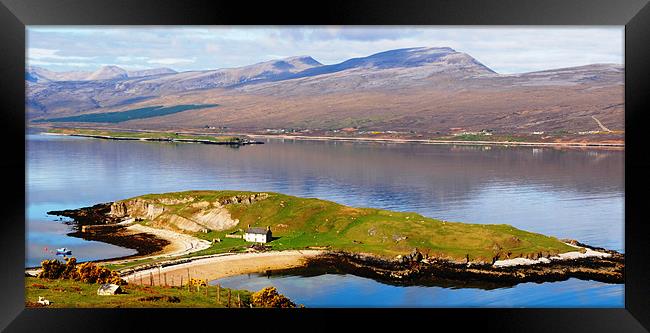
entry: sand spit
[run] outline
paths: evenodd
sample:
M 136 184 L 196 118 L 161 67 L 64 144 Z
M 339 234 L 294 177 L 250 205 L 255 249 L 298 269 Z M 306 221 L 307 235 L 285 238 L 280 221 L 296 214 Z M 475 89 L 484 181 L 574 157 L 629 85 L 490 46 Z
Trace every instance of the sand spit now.
M 144 233 L 151 234 L 159 238 L 169 241 L 171 243 L 165 247 L 161 253 L 156 254 L 146 257 L 146 259 L 173 258 L 210 248 L 211 244 L 209 241 L 200 239 L 192 236 L 164 229 L 154 228 L 138 224 L 134 224 L 125 228 L 130 232 L 135 233 Z M 143 259 L 142 256 L 138 258 L 124 259 L 125 260 L 107 261 L 113 264 L 117 264 L 129 262 L 136 260 Z
M 141 279 L 145 285 L 150 284 L 152 276 L 154 285 L 165 284 L 165 280 L 168 285 L 180 285 L 182 278 L 183 284 L 187 283 L 188 277 L 201 279 L 212 280 L 243 274 L 298 267 L 305 265 L 307 259 L 320 255 L 323 251 L 313 250 L 291 250 L 287 251 L 273 251 L 257 253 L 227 253 L 197 258 L 187 262 L 176 264 L 171 263 L 164 267 L 157 267 L 139 271 L 123 276 L 128 282 L 139 284 Z

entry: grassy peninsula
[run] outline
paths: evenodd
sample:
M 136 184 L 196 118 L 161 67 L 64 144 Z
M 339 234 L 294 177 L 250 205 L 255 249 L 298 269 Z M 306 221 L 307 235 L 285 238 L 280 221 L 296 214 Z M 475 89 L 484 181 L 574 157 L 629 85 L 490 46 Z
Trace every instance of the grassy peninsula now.
M 47 133 L 65 135 L 94 137 L 116 139 L 146 140 L 165 141 L 190 141 L 214 143 L 229 144 L 241 144 L 246 142 L 246 140 L 236 136 L 222 136 L 200 135 L 191 135 L 169 132 L 140 132 L 118 131 L 87 129 L 67 128 L 55 128 L 47 131 Z
M 444 221 L 409 212 L 399 212 L 370 208 L 355 208 L 324 200 L 291 196 L 278 193 L 265 193 L 234 191 L 189 191 L 170 193 L 145 195 L 116 202 L 113 206 L 123 207 L 121 214 L 142 218 L 143 224 L 192 234 L 196 237 L 211 241 L 217 239 L 210 248 L 191 254 L 195 256 L 244 250 L 250 244 L 240 239 L 225 236 L 238 234 L 249 225 L 259 227 L 271 226 L 274 240 L 267 244 L 274 250 L 304 249 L 309 248 L 370 254 L 389 259 L 399 255 L 408 255 L 415 247 L 428 256 L 459 261 L 491 262 L 495 259 L 547 256 L 576 250 L 556 238 L 521 230 L 505 224 L 474 224 Z M 217 226 L 207 226 L 200 231 L 192 231 L 205 225 L 203 216 L 219 216 L 221 223 Z
M 177 281 L 188 281 L 190 275 L 210 280 L 242 274 L 307 267 L 333 268 L 348 273 L 394 283 L 439 283 L 443 281 L 475 281 L 480 288 L 485 283 L 509 285 L 525 282 L 559 281 L 574 277 L 610 283 L 623 283 L 623 254 L 610 250 L 595 248 L 580 243 L 521 230 L 507 224 L 476 224 L 445 221 L 410 212 L 398 212 L 372 208 L 351 207 L 320 199 L 298 197 L 277 193 L 265 192 L 195 190 L 191 191 L 144 195 L 72 210 L 47 212 L 48 214 L 72 217 L 80 227 L 74 236 L 135 248 L 140 244 L 143 234 L 169 241 L 170 245 L 163 248 L 157 247 L 154 255 L 140 255 L 103 261 L 104 267 L 117 271 L 126 280 L 132 282 L 143 276 L 166 274 Z M 272 241 L 261 245 L 245 241 L 242 237 L 247 226 L 264 228 L 270 227 L 273 233 Z M 101 230 L 116 228 L 114 232 Z

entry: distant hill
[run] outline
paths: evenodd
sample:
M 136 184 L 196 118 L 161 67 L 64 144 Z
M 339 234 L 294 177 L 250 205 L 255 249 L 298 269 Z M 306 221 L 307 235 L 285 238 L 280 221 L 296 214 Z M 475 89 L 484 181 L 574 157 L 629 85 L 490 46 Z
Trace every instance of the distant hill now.
M 436 132 L 448 132 L 454 128 L 473 130 L 487 129 L 510 133 L 538 131 L 579 131 L 598 130 L 598 125 L 591 116 L 596 117 L 605 127 L 616 130 L 624 129 L 623 65 L 601 64 L 506 75 L 497 73 L 469 55 L 446 47 L 420 47 L 385 51 L 365 57 L 350 59 L 337 64 L 323 65 L 307 55 L 268 61 L 243 67 L 201 71 L 177 72 L 167 69 L 157 69 L 128 72 L 116 66 L 105 66 L 93 72 L 73 72 L 59 73 L 31 66 L 26 73 L 28 115 L 30 119 L 45 119 L 93 113 L 122 111 L 157 105 L 219 104 L 219 108 L 209 108 L 144 119 L 125 121 L 119 126 L 158 128 L 221 126 L 237 129 L 293 128 L 336 129 L 351 127 L 373 130 L 390 130 Z
M 79 71 L 57 72 L 51 71 L 41 67 L 35 66 L 29 66 L 26 72 L 26 80 L 33 82 L 69 81 L 113 80 L 165 74 L 172 74 L 177 72 L 168 68 L 160 68 L 140 70 L 131 71 L 127 71 L 117 66 L 104 66 L 95 71 Z

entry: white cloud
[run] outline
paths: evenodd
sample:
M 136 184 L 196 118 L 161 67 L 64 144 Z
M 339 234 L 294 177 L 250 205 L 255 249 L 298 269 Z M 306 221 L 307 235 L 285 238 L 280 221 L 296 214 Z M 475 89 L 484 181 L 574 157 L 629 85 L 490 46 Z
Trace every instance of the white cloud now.
M 137 56 L 118 56 L 117 58 L 116 56 L 116 60 L 120 62 L 135 62 L 148 60 L 150 59 L 149 57 Z
M 623 63 L 623 27 L 539 26 L 358 26 L 351 27 L 339 26 L 276 27 L 271 26 L 191 27 L 54 27 L 27 27 L 28 39 L 28 59 L 57 63 L 56 70 L 71 69 L 75 65 L 67 65 L 66 60 L 76 64 L 87 62 L 90 67 L 107 63 L 127 65 L 131 67 L 166 66 L 181 71 L 239 67 L 286 56 L 309 55 L 324 64 L 338 63 L 353 57 L 361 57 L 396 48 L 448 46 L 470 55 L 499 73 L 514 73 L 606 62 Z
M 27 65 L 30 66 L 35 66 L 58 67 L 64 66 L 75 67 L 89 67 L 93 66 L 94 68 L 94 64 L 85 63 L 77 62 L 57 62 L 45 61 L 34 59 L 27 59 Z
M 33 48 L 29 48 L 27 53 L 29 58 L 36 59 L 46 59 L 69 60 L 85 60 L 95 58 L 93 57 L 69 56 L 59 55 L 60 50 L 53 49 Z
M 197 60 L 194 58 L 190 59 L 184 58 L 161 58 L 159 59 L 152 59 L 147 61 L 147 63 L 152 64 L 170 65 L 181 64 L 189 63 L 193 63 Z

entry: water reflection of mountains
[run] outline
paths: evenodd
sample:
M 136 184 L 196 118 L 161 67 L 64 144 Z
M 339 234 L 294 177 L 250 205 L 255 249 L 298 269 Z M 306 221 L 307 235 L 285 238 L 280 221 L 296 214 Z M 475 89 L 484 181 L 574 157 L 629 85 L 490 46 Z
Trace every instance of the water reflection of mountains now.
M 82 155 L 90 155 L 108 169 L 118 170 L 125 158 L 142 160 L 148 165 L 163 167 L 181 167 L 181 178 L 183 169 L 192 168 L 215 174 L 225 171 L 232 177 L 254 177 L 262 181 L 266 179 L 285 179 L 293 184 L 310 186 L 318 182 L 341 186 L 342 191 L 369 188 L 377 189 L 385 197 L 388 191 L 406 191 L 410 198 L 421 196 L 428 198 L 467 197 L 472 192 L 488 186 L 507 186 L 514 183 L 520 186 L 542 186 L 545 191 L 575 191 L 589 193 L 618 192 L 623 190 L 624 151 L 488 146 L 453 146 L 335 142 L 293 141 L 269 140 L 267 145 L 242 147 L 238 149 L 228 149 L 223 147 L 183 144 L 116 142 L 93 140 L 84 140 L 64 143 L 82 151 Z

